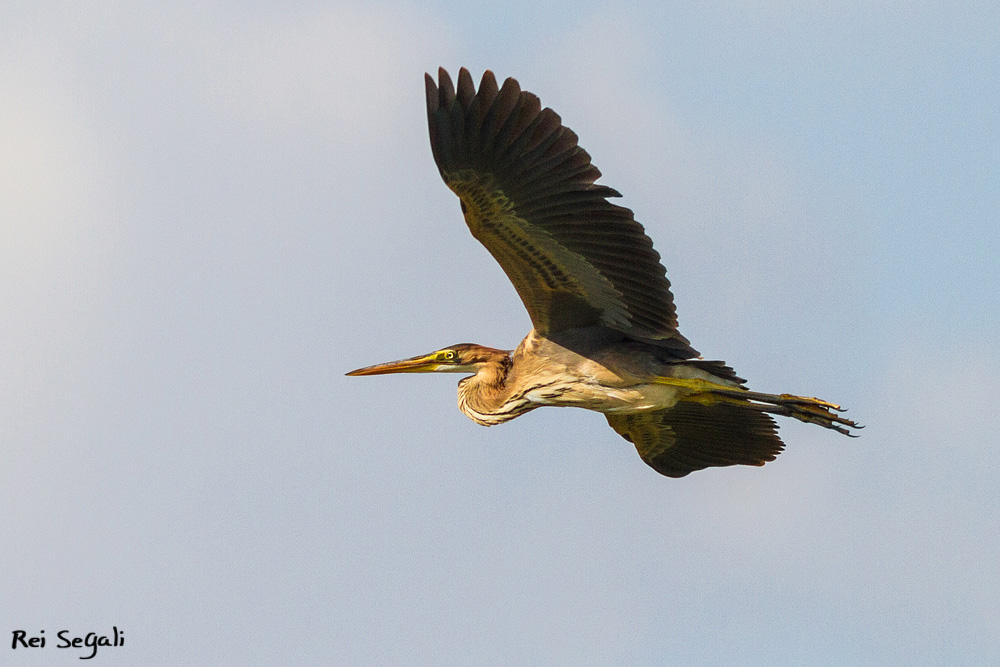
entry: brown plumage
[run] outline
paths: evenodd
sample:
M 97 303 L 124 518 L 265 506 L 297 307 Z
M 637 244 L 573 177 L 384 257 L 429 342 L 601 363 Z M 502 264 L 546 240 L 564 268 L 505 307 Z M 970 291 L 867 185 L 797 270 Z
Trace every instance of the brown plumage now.
M 460 197 L 462 212 L 473 235 L 491 252 L 509 277 L 531 317 L 533 329 L 513 353 L 472 344 L 460 344 L 414 358 L 358 369 L 348 375 L 412 372 L 457 372 L 469 375 L 459 382 L 459 409 L 484 426 L 498 424 L 544 405 L 581 407 L 605 413 L 612 428 L 635 445 L 643 460 L 663 475 L 680 477 L 700 468 L 740 464 L 763 465 L 784 449 L 768 411 L 846 433 L 857 424 L 836 414 L 840 407 L 815 398 L 749 392 L 731 368 L 720 362 L 702 360 L 677 329 L 676 313 L 665 270 L 647 235 L 630 210 L 607 201 L 619 193 L 595 182 L 601 174 L 558 115 L 509 78 L 499 88 L 492 72 L 486 71 L 477 91 L 468 70 L 460 70 L 457 87 L 442 68 L 437 82 L 426 76 L 428 121 L 433 155 L 444 182 Z

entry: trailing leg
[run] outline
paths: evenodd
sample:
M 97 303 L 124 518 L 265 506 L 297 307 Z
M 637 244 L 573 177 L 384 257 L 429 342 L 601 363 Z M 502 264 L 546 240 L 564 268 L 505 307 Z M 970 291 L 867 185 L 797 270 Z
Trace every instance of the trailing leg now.
M 722 388 L 717 389 L 713 388 L 711 394 L 729 399 L 765 412 L 794 418 L 806 423 L 816 424 L 856 438 L 849 430 L 864 428 L 853 421 L 836 413 L 844 411 L 840 406 L 817 398 L 799 396 L 788 394 L 768 394 L 745 390 Z

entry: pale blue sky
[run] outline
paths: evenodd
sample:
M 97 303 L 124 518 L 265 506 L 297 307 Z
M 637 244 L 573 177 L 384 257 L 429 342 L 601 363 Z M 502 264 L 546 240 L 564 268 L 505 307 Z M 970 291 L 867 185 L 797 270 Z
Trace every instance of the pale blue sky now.
M 0 445 L 0 663 L 62 665 L 77 654 L 54 648 L 54 633 L 126 630 L 127 646 L 99 653 L 103 665 L 919 665 L 1000 664 L 1000 495 L 995 378 L 999 373 L 1000 13 L 994 3 L 857 2 L 823 3 L 466 3 L 3 3 L 0 18 Z M 514 77 L 558 111 L 654 239 L 673 284 L 682 330 L 707 357 L 727 359 L 758 390 L 803 393 L 842 402 L 867 428 L 857 441 L 784 419 L 787 452 L 764 468 L 715 469 L 674 481 L 653 473 L 598 414 L 543 409 L 498 428 L 479 428 L 456 410 L 454 376 L 343 377 L 347 370 L 468 340 L 511 349 L 528 330 L 529 321 L 505 276 L 464 227 L 457 202 L 437 176 L 426 136 L 422 75 L 441 66 Z M 13 629 L 47 630 L 48 649 L 10 651 Z

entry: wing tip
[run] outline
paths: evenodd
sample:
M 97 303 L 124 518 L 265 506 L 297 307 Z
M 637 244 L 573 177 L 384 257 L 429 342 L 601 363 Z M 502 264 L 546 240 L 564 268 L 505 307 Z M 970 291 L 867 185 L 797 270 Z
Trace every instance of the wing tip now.
M 454 84 L 448 72 L 443 67 L 439 67 L 438 72 L 439 106 L 449 106 L 451 101 L 455 98 L 456 94 Z
M 425 87 L 427 110 L 429 116 L 433 114 L 439 107 L 439 99 L 438 88 L 434 79 L 429 73 L 425 73 L 424 79 L 425 83 Z

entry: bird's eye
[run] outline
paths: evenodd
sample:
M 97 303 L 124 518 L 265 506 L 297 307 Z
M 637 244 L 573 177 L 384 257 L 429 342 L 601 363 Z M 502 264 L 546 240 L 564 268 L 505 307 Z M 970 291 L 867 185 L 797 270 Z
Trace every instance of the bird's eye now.
M 455 360 L 456 356 L 455 352 L 451 350 L 448 350 L 444 352 L 444 359 L 447 360 L 451 361 Z

